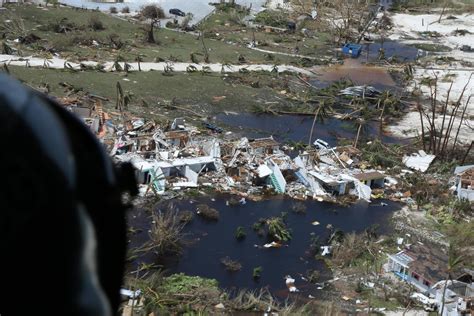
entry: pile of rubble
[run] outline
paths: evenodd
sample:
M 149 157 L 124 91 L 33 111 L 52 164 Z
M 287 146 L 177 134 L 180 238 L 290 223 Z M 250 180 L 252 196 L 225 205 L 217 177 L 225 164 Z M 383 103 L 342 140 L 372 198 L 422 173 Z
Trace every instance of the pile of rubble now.
M 142 196 L 153 194 L 163 195 L 168 192 L 188 188 L 209 187 L 219 192 L 228 192 L 253 199 L 257 199 L 267 192 L 282 194 L 298 199 L 314 198 L 319 200 L 330 199 L 340 195 L 351 195 L 359 199 L 369 200 L 380 193 L 374 188 L 382 189 L 391 183 L 382 171 L 364 169 L 359 160 L 360 151 L 350 146 L 331 148 L 325 141 L 317 140 L 313 149 L 301 153 L 292 159 L 272 137 L 256 139 L 241 138 L 225 142 L 215 129 L 205 134 L 197 128 L 187 125 L 184 119 L 178 117 L 170 124 L 163 126 L 139 118 L 127 120 L 122 124 L 114 125 L 97 102 L 92 111 L 82 114 L 83 119 L 110 150 L 110 154 L 117 162 L 131 162 L 135 168 Z M 72 107 L 73 112 L 81 112 L 82 108 Z

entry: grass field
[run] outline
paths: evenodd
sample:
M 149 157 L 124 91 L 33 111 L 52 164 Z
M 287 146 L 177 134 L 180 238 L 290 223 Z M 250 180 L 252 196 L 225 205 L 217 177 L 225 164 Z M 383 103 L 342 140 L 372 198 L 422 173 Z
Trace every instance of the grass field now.
M 130 111 L 144 117 L 152 117 L 173 116 L 173 111 L 159 105 L 168 104 L 172 99 L 176 105 L 188 108 L 205 116 L 211 116 L 216 113 L 224 111 L 230 111 L 245 112 L 260 104 L 267 102 L 284 102 L 268 85 L 261 88 L 253 88 L 249 85 L 240 83 L 236 79 L 242 75 L 226 76 L 219 74 L 204 75 L 199 74 L 177 73 L 171 76 L 165 76 L 160 72 L 137 72 L 129 73 L 126 77 L 119 73 L 106 73 L 91 71 L 74 73 L 66 70 L 40 69 L 35 68 L 15 67 L 11 66 L 9 69 L 12 76 L 35 88 L 44 87 L 47 83 L 51 95 L 58 96 L 65 96 L 67 91 L 60 83 L 68 83 L 83 93 L 87 92 L 109 98 L 111 102 L 107 102 L 103 105 L 110 110 L 114 109 L 116 94 L 116 85 L 118 81 L 124 90 L 133 93 Z M 267 74 L 253 74 L 252 78 L 256 80 L 276 81 L 281 79 L 272 78 Z M 143 101 L 147 103 L 149 107 L 142 107 Z
M 322 58 L 327 56 L 331 57 L 333 46 L 329 34 L 320 30 L 317 32 L 313 32 L 312 36 L 304 36 L 300 29 L 307 27 L 309 29 L 314 30 L 318 29 L 318 22 L 309 20 L 299 23 L 297 32 L 290 34 L 280 34 L 277 32 L 266 32 L 264 29 L 245 27 L 242 21 L 245 14 L 240 11 L 238 7 L 236 8 L 228 8 L 225 10 L 216 10 L 215 14 L 211 15 L 208 19 L 201 23 L 200 27 L 205 30 L 211 36 L 215 38 L 223 38 L 227 41 L 238 43 L 245 45 L 251 43 L 254 38 L 259 43 L 258 47 L 267 50 L 286 53 L 295 53 L 295 48 L 298 49 L 297 53 L 303 55 Z M 266 11 L 268 16 L 265 20 L 270 24 L 273 19 L 272 15 L 278 16 L 279 19 L 285 21 L 282 29 L 286 29 L 286 21 L 295 20 L 292 16 L 285 14 L 280 11 Z M 281 56 L 275 56 L 281 59 Z

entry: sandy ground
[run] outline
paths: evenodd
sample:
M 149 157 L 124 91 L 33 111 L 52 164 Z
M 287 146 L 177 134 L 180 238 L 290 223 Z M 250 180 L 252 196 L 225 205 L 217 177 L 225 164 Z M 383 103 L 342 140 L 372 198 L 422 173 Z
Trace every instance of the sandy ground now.
M 399 311 L 390 311 L 384 312 L 384 315 L 389 316 L 403 316 L 401 315 L 410 316 L 425 316 L 429 315 L 429 313 L 424 311 L 418 310 L 410 310 L 405 313 L 403 312 L 405 311 L 401 310 Z
M 474 52 L 464 52 L 459 49 L 463 45 L 469 45 L 474 47 L 474 15 L 470 14 L 456 15 L 456 19 L 446 19 L 447 15 L 438 24 L 439 14 L 412 15 L 408 14 L 394 14 L 392 17 L 394 25 L 390 39 L 408 43 L 419 43 L 440 44 L 450 47 L 453 51 L 435 54 L 442 56 L 453 57 L 458 60 L 474 62 Z M 423 78 L 431 78 L 438 77 L 438 101 L 444 101 L 448 96 L 448 91 L 453 81 L 453 83 L 449 98 L 453 102 L 458 100 L 465 85 L 466 89 L 461 99 L 462 107 L 467 106 L 466 115 L 467 121 L 461 128 L 459 136 L 460 140 L 467 143 L 474 140 L 474 130 L 470 129 L 467 125 L 474 127 L 474 74 L 470 81 L 468 80 L 474 72 L 474 68 L 467 68 L 454 61 L 451 65 L 431 65 L 426 68 L 419 68 L 415 67 L 413 83 L 408 88 L 409 90 L 420 89 L 426 100 L 430 94 L 430 87 L 419 84 Z M 419 114 L 412 111 L 394 126 L 390 126 L 389 130 L 397 136 L 415 136 L 421 134 L 421 126 Z M 419 33 L 425 31 L 437 32 L 442 36 L 435 38 L 425 38 Z M 452 33 L 456 30 L 467 30 L 473 33 L 462 36 L 457 36 Z M 436 120 L 438 127 L 442 124 L 442 117 L 438 116 Z M 468 104 L 467 101 L 472 94 L 473 97 Z M 456 136 L 452 132 L 452 137 Z
M 58 69 L 64 69 L 66 63 L 76 70 L 80 69 L 81 65 L 77 63 L 70 62 L 64 59 L 58 58 L 48 59 L 50 60 L 34 57 L 20 57 L 12 55 L 0 55 L 0 64 L 29 67 L 38 67 Z M 208 71 L 213 72 L 222 72 L 222 64 L 218 63 L 206 64 L 180 63 L 152 62 L 143 62 L 141 65 L 141 71 L 164 71 L 166 66 L 171 66 L 175 72 L 186 72 L 187 67 L 192 65 L 199 71 L 203 69 L 203 67 L 208 67 Z M 225 72 L 238 72 L 244 68 L 250 71 L 271 71 L 274 69 L 274 65 L 264 64 L 243 64 L 241 65 L 232 65 L 224 67 Z M 312 75 L 313 73 L 305 69 L 288 65 L 278 65 L 277 69 L 281 73 L 286 71 L 299 73 L 307 75 Z M 105 71 L 113 71 L 114 62 L 109 61 L 101 64 L 104 66 Z M 94 67 L 99 64 L 94 61 L 84 61 L 81 64 Z M 132 67 L 129 71 L 138 71 L 139 68 L 137 63 L 129 63 Z M 122 67 L 124 67 L 124 63 L 120 63 Z
M 447 69 L 443 70 L 416 69 L 415 74 L 415 83 L 411 85 L 408 89 L 414 89 L 416 85 L 420 89 L 424 97 L 428 98 L 430 94 L 430 87 L 418 84 L 423 77 L 434 77 L 435 73 L 440 79 L 438 85 L 438 100 L 443 101 L 448 97 L 448 92 L 451 82 L 441 82 L 446 75 L 454 75 L 454 77 L 450 77 L 453 81 L 453 85 L 449 97 L 451 101 L 456 102 L 460 97 L 463 89 L 467 83 L 467 87 L 461 99 L 461 107 L 467 106 L 465 117 L 465 122 L 462 124 L 459 135 L 459 140 L 467 144 L 474 139 L 474 74 L 469 82 L 469 78 L 474 71 L 474 69 L 458 70 Z M 421 135 L 421 124 L 418 112 L 410 112 L 400 121 L 395 125 L 389 127 L 389 131 L 398 136 L 407 136 L 411 137 Z M 438 113 L 435 121 L 439 129 L 442 124 L 442 116 Z M 454 126 L 456 129 L 459 124 L 462 109 L 460 109 L 456 118 Z M 448 113 L 451 113 L 452 106 L 448 106 Z M 451 116 L 447 114 L 446 118 L 447 122 Z M 425 127 L 428 123 L 425 118 L 424 122 Z M 451 137 L 455 137 L 455 131 L 453 131 Z M 472 99 L 468 99 L 472 94 Z
M 290 10 L 292 9 L 291 6 L 290 2 L 287 2 L 283 0 L 268 0 L 266 6 L 269 9 L 275 10 L 276 9 L 281 9 Z
M 454 49 L 450 52 L 440 54 L 448 56 L 461 60 L 471 61 L 474 62 L 474 52 L 464 52 L 460 50 L 462 45 L 467 45 L 474 46 L 474 14 L 455 15 L 455 19 L 446 19 L 447 15 L 438 24 L 439 14 L 433 14 L 413 15 L 407 14 L 393 14 L 392 19 L 394 26 L 393 31 L 389 38 L 393 40 L 398 40 L 409 43 L 432 43 L 444 45 Z M 438 32 L 442 37 L 430 38 L 424 37 L 419 33 L 427 31 Z M 456 36 L 453 32 L 457 30 L 466 30 L 472 33 L 462 36 Z

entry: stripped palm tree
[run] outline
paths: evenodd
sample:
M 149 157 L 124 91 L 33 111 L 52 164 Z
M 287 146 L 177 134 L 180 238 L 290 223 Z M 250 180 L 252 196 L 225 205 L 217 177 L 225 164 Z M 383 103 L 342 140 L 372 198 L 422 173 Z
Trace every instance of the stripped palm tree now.
M 368 124 L 367 126 L 368 121 L 366 119 L 362 118 L 358 118 L 356 121 L 357 125 L 358 125 L 356 137 L 353 146 L 355 148 L 357 148 L 358 143 L 361 133 L 365 135 L 369 131 L 367 130 Z
M 311 128 L 309 137 L 308 146 L 311 146 L 313 137 L 314 128 L 316 124 L 316 120 L 320 120 L 322 123 L 324 119 L 328 117 L 328 113 L 330 109 L 330 104 L 325 102 L 325 100 L 321 100 L 318 106 L 317 106 Z

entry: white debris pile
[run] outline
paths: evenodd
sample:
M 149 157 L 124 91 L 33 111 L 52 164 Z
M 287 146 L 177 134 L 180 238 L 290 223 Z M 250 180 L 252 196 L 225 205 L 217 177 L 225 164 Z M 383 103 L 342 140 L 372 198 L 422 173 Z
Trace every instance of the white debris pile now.
M 424 172 L 428 169 L 430 165 L 435 158 L 437 156 L 427 154 L 423 150 L 419 150 L 419 152 L 415 153 L 410 156 L 405 156 L 403 159 L 403 163 L 408 167 L 411 169 L 419 171 Z
M 159 126 L 152 121 L 136 118 L 115 127 L 115 137 L 112 141 L 110 154 L 119 162 L 129 162 L 136 168 L 136 177 L 140 186 L 139 191 L 142 196 L 153 194 L 161 195 L 190 188 L 209 187 L 217 191 L 240 195 L 240 204 L 245 204 L 246 198 L 256 198 L 269 190 L 298 199 L 306 199 L 310 197 L 318 200 L 333 199 L 337 196 L 352 195 L 359 199 L 370 201 L 372 193 L 372 188 L 376 187 L 383 191 L 385 184 L 383 171 L 355 169 L 359 162 L 360 152 L 351 146 L 333 147 L 323 140 L 318 139 L 313 149 L 301 153 L 293 159 L 281 150 L 278 142 L 271 137 L 254 139 L 242 138 L 224 142 L 218 136 L 221 129 L 209 123 L 203 124 L 210 131 L 206 134 L 191 126 L 187 125 L 184 119 L 178 118 L 166 126 Z

